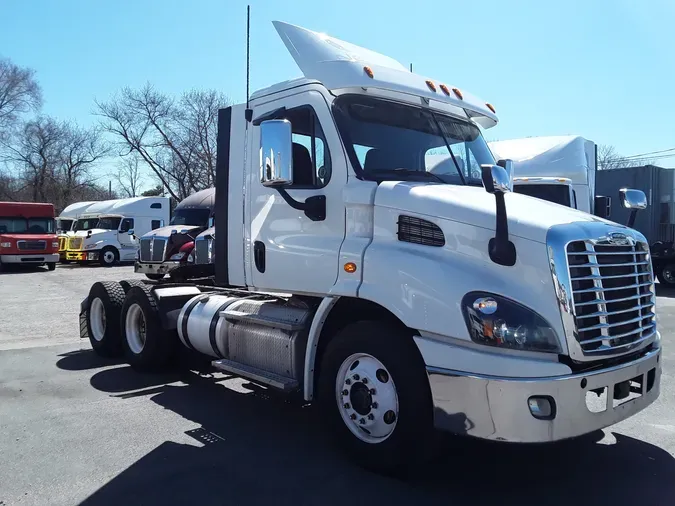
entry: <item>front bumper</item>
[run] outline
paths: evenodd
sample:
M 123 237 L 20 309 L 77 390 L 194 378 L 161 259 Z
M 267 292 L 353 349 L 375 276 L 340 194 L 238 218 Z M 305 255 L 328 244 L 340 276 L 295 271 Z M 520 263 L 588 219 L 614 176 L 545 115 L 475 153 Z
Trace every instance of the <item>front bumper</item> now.
M 36 254 L 6 255 L 0 255 L 0 263 L 12 264 L 51 263 L 57 263 L 59 260 L 59 254 L 46 254 L 34 253 Z
M 179 261 L 167 261 L 160 263 L 144 263 L 136 261 L 134 267 L 134 272 L 138 273 L 149 274 L 167 274 L 182 265 Z
M 80 250 L 76 251 L 70 250 L 65 253 L 65 259 L 69 261 L 97 261 L 99 258 L 99 250 Z
M 548 378 L 511 378 L 482 376 L 432 367 L 427 367 L 434 404 L 434 417 L 437 428 L 460 434 L 494 440 L 535 443 L 557 441 L 582 435 L 607 427 L 627 418 L 646 408 L 657 399 L 660 389 L 661 363 L 661 349 L 658 348 L 631 362 L 599 371 Z M 550 398 L 554 403 L 553 418 L 549 420 L 536 419 L 531 413 L 527 401 L 533 396 Z M 614 401 L 614 386 L 630 380 L 635 381 L 634 388 L 641 393 L 634 392 L 629 399 Z M 604 402 L 604 411 L 592 413 L 587 404 L 587 393 L 594 411 L 601 409 L 598 402 Z M 600 397 L 590 391 L 606 387 L 606 396 Z

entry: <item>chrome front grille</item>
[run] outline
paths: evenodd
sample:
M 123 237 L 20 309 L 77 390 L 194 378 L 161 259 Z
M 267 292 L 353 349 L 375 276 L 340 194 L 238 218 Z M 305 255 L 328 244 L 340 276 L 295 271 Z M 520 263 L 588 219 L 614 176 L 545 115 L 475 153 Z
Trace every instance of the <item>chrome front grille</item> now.
M 17 240 L 17 246 L 19 250 L 43 251 L 46 249 L 46 241 L 42 240 L 35 241 L 25 240 Z
M 210 251 L 212 251 L 213 245 L 213 239 L 210 235 L 204 238 L 201 238 L 195 242 L 195 264 L 208 264 L 211 262 L 210 255 Z
M 140 244 L 140 262 L 163 262 L 165 253 L 166 239 L 154 237 L 141 239 Z
M 68 249 L 71 250 L 81 250 L 82 248 L 83 242 L 83 238 L 79 237 L 72 237 L 68 239 Z
M 620 239 L 613 243 L 608 239 L 571 241 L 566 250 L 574 309 L 575 336 L 583 354 L 588 356 L 626 352 L 654 336 L 656 329 L 654 309 L 653 280 L 648 245 L 619 233 Z

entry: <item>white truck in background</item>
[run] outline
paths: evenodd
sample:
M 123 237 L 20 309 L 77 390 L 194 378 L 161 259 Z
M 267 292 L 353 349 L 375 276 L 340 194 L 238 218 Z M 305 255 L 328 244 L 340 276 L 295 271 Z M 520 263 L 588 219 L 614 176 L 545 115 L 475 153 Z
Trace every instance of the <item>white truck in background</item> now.
M 655 296 L 647 242 L 636 230 L 579 211 L 511 192 L 511 161 L 494 159 L 480 131 L 498 123 L 495 108 L 462 89 L 413 73 L 391 58 L 322 34 L 277 21 L 275 27 L 305 78 L 279 83 L 254 93 L 247 102 L 219 110 L 215 215 L 217 231 L 213 238 L 214 287 L 195 282 L 129 281 L 95 283 L 81 305 L 80 332 L 102 356 L 123 356 L 138 371 L 164 368 L 176 353 L 197 353 L 210 358 L 215 368 L 289 394 L 296 393 L 306 402 L 317 402 L 337 443 L 361 465 L 384 473 L 406 472 L 428 456 L 435 428 L 495 441 L 546 442 L 574 437 L 612 425 L 646 408 L 659 396 L 661 346 L 654 310 Z M 445 153 L 448 161 L 428 169 L 427 155 Z M 600 413 L 589 409 L 603 393 L 604 405 Z
M 66 260 L 86 264 L 90 262 L 97 262 L 104 266 L 111 266 L 117 262 L 134 262 L 139 248 L 139 243 L 136 237 L 163 226 L 170 221 L 170 199 L 166 197 L 134 197 L 96 202 L 86 208 L 86 212 L 82 213 L 73 226 L 74 234 L 68 237 Z
M 568 136 L 542 136 L 490 142 L 488 144 L 495 157 L 513 160 L 513 172 L 514 191 L 570 207 L 605 218 L 609 218 L 610 197 L 596 196 L 595 185 L 595 177 L 597 169 L 597 146 L 594 142 L 577 135 Z
M 96 201 L 83 201 L 67 205 L 55 220 L 56 224 L 56 229 L 59 245 L 59 263 L 69 263 L 66 258 L 68 243 L 68 237 L 74 234 L 75 225 L 78 219 L 86 210 L 89 206 L 96 203 Z

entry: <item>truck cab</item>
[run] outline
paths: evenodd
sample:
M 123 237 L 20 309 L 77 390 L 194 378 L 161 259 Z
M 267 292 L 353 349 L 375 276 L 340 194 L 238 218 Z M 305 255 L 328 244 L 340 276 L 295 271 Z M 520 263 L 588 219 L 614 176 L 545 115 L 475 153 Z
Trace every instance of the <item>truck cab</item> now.
M 149 279 L 159 280 L 168 274 L 174 279 L 190 277 L 200 275 L 192 266 L 194 257 L 193 250 L 196 239 L 206 228 L 214 224 L 215 188 L 209 188 L 197 192 L 183 199 L 176 207 L 172 218 L 168 226 L 155 229 L 142 236 L 134 267 L 135 272 L 144 273 Z
M 66 256 L 68 245 L 68 237 L 75 234 L 75 226 L 79 217 L 84 213 L 89 206 L 96 203 L 95 201 L 84 201 L 72 204 L 66 207 L 59 215 L 56 219 L 56 231 L 59 243 L 59 261 L 62 263 L 68 263 Z
M 137 370 L 152 370 L 167 364 L 176 353 L 197 353 L 210 358 L 214 368 L 317 404 L 326 421 L 322 425 L 360 465 L 389 474 L 416 467 L 434 445 L 434 429 L 498 441 L 543 443 L 575 437 L 616 423 L 648 407 L 659 396 L 661 348 L 654 307 L 655 298 L 648 244 L 640 232 L 578 210 L 512 192 L 512 161 L 495 159 L 480 130 L 497 125 L 496 107 L 453 85 L 413 73 L 394 59 L 320 33 L 276 21 L 274 26 L 305 77 L 271 86 L 252 95 L 249 102 L 219 110 L 214 243 L 215 286 L 198 283 L 95 283 L 81 306 L 81 334 L 100 355 L 122 355 Z M 603 412 L 591 412 L 588 399 L 607 394 Z M 445 163 L 429 162 L 431 155 L 443 156 Z
M 136 197 L 134 198 L 103 201 L 89 206 L 74 226 L 75 233 L 68 238 L 67 261 L 74 261 L 84 264 L 91 262 L 97 262 L 104 266 L 110 266 L 118 262 L 130 262 L 135 260 L 139 245 L 135 235 L 141 235 L 162 226 L 170 220 L 169 197 Z
M 549 201 L 568 207 L 579 209 L 576 197 L 576 193 L 573 187 L 572 180 L 568 178 L 544 177 L 513 177 L 513 184 L 514 192 Z
M 7 265 L 47 265 L 50 270 L 54 270 L 59 258 L 59 245 L 54 226 L 54 208 L 52 204 L 42 203 L 0 202 L 0 270 Z

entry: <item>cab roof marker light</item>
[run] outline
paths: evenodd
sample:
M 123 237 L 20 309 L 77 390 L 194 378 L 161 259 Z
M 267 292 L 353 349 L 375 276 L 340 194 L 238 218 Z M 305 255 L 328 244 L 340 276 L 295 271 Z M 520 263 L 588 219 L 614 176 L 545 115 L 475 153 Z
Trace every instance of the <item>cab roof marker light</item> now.
M 460 99 L 461 100 L 463 100 L 463 95 L 461 91 L 457 88 L 452 88 L 452 90 L 456 97 Z
M 435 92 L 437 91 L 436 88 L 435 84 L 430 80 L 427 80 L 425 81 L 427 85 L 431 91 Z
M 496 114 L 496 111 L 493 105 L 489 103 L 487 103 L 485 104 L 490 111 L 492 111 L 492 113 Z
M 373 77 L 374 79 L 374 74 L 372 70 L 369 66 L 364 66 L 363 68 L 366 75 L 372 79 Z
M 440 88 L 446 96 L 449 96 L 450 94 L 450 92 L 448 88 L 445 84 L 441 84 L 440 87 Z

